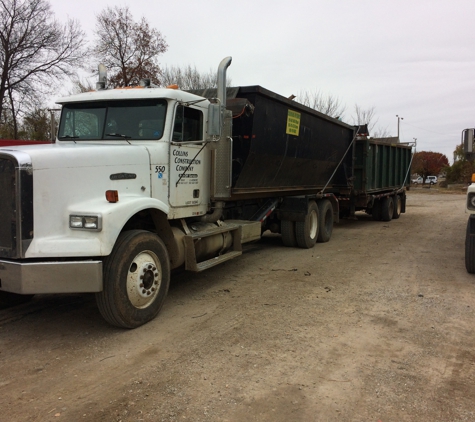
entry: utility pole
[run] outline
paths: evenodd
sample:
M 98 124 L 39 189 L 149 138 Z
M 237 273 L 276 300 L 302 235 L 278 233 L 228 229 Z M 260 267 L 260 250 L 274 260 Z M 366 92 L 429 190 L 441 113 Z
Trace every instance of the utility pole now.
M 398 115 L 396 115 L 397 119 L 398 119 L 397 130 L 397 135 L 399 141 L 400 127 L 400 120 L 403 120 L 403 117 L 401 117 Z

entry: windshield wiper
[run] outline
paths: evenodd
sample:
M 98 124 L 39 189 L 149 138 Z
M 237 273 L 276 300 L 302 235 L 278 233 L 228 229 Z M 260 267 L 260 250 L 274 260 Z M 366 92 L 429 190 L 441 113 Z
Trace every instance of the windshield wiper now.
M 106 136 L 119 137 L 126 139 L 130 139 L 132 137 L 130 136 L 129 136 L 117 133 L 107 133 Z
M 65 135 L 63 136 L 59 136 L 60 139 L 68 138 L 72 139 L 70 138 L 76 139 L 80 137 L 78 136 Z

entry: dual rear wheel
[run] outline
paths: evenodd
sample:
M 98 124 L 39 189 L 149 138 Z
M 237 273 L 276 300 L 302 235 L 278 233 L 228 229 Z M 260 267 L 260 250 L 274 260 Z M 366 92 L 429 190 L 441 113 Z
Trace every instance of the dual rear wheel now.
M 304 221 L 299 221 L 281 220 L 281 232 L 284 245 L 290 247 L 298 247 L 306 249 L 312 248 L 316 242 L 328 242 L 331 237 L 333 226 L 333 207 L 329 200 L 323 200 L 318 202 L 312 201 L 309 202 Z
M 397 219 L 400 217 L 402 206 L 401 197 L 399 194 L 394 196 L 389 196 L 374 200 L 372 211 L 372 216 L 373 220 L 378 221 L 390 221 L 393 219 Z

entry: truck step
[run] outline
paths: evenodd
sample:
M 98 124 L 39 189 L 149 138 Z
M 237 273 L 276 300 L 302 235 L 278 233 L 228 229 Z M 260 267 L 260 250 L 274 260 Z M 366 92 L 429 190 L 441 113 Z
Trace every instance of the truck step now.
M 217 265 L 221 263 L 232 259 L 238 256 L 242 255 L 242 251 L 231 251 L 229 252 L 224 254 L 201 262 L 196 264 L 196 270 L 194 271 L 200 272 Z
M 240 225 L 234 224 L 224 224 L 222 226 L 194 232 L 184 236 L 185 254 L 185 269 L 190 271 L 199 272 L 216 265 L 236 257 L 242 254 L 242 229 Z M 215 256 L 207 259 L 202 261 L 198 261 L 195 245 L 200 242 L 206 242 L 206 238 L 212 236 L 220 235 L 221 233 L 224 237 L 231 235 L 232 237 L 231 245 L 227 244 L 227 251 L 224 246 L 221 250 L 215 252 Z M 223 244 L 228 243 L 223 239 Z

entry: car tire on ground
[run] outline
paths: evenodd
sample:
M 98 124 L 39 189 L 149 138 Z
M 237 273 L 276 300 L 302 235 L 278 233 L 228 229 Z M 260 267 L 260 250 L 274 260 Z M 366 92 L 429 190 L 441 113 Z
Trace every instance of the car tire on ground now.
M 394 208 L 393 212 L 392 219 L 397 219 L 399 218 L 401 214 L 402 204 L 402 200 L 400 195 L 395 195 L 393 201 L 394 199 Z
M 104 276 L 103 291 L 96 294 L 96 300 L 99 310 L 106 321 L 113 325 L 124 328 L 134 328 L 144 324 L 155 318 L 161 309 L 167 295 L 170 281 L 170 261 L 166 247 L 163 242 L 156 234 L 142 230 L 131 230 L 121 233 L 110 255 L 105 258 L 103 266 Z
M 317 241 L 319 228 L 319 218 L 318 207 L 315 201 L 309 201 L 307 213 L 304 221 L 299 221 L 295 222 L 295 229 L 297 244 L 300 248 L 309 249 L 313 247 Z
M 392 219 L 394 212 L 394 202 L 392 197 L 388 196 L 381 199 L 381 220 L 384 221 L 389 221 Z
M 281 229 L 282 241 L 285 247 L 297 247 L 297 242 L 295 232 L 295 223 L 294 221 L 286 220 L 281 220 Z
M 381 200 L 379 199 L 374 199 L 372 208 L 371 212 L 372 218 L 374 221 L 380 221 L 381 219 Z
M 326 199 L 318 202 L 319 216 L 319 228 L 318 232 L 317 241 L 322 243 L 327 242 L 330 240 L 332 234 L 334 218 L 333 215 L 333 207 L 331 203 L 328 199 Z

